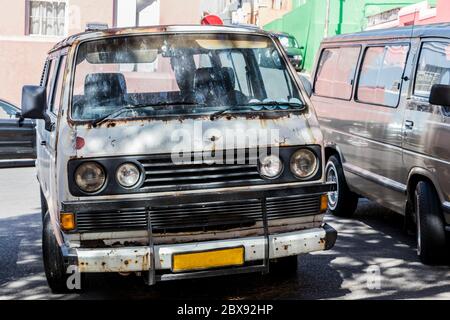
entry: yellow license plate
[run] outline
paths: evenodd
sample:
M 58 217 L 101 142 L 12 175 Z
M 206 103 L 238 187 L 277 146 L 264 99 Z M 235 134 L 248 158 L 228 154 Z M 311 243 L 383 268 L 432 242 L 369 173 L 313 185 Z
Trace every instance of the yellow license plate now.
M 243 265 L 245 261 L 244 254 L 244 247 L 239 247 L 235 248 L 231 248 L 189 253 L 177 254 L 173 255 L 172 267 L 172 271 L 175 272 L 196 271 L 209 269 L 222 267 L 239 266 Z

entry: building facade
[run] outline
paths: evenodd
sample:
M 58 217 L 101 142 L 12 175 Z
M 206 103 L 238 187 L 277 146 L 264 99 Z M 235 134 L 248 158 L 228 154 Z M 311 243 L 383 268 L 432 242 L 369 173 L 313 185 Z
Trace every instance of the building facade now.
M 101 23 L 121 27 L 139 26 L 165 24 L 190 24 L 199 23 L 202 13 L 199 7 L 203 0 L 75 0 L 0 0 L 3 5 L 0 14 L 0 70 L 2 70 L 0 80 L 0 98 L 12 102 L 20 107 L 21 89 L 24 84 L 38 84 L 47 52 L 59 41 L 68 35 L 84 31 L 88 23 Z
M 340 34 L 362 31 L 377 26 L 400 26 L 415 23 L 426 23 L 450 21 L 449 0 L 397 0 L 393 1 L 379 0 L 299 0 L 293 2 L 293 9 L 282 17 L 264 25 L 264 30 L 283 31 L 293 34 L 304 48 L 303 52 L 306 70 L 311 71 L 314 63 L 317 51 L 323 38 Z M 435 12 L 435 18 L 430 18 Z M 423 8 L 417 12 L 417 8 Z
M 437 23 L 450 22 L 450 0 L 437 0 L 434 5 L 427 1 L 423 1 L 416 4 L 401 8 L 397 8 L 391 11 L 368 17 L 368 23 L 367 30 L 388 28 L 412 25 L 419 25 Z

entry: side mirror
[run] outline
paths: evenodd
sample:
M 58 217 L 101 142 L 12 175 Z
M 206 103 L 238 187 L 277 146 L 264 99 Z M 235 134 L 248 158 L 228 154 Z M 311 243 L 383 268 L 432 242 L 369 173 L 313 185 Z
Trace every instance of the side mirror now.
M 45 120 L 46 116 L 47 102 L 46 91 L 46 87 L 36 86 L 24 86 L 22 90 L 22 115 L 24 118 L 35 119 L 40 119 Z
M 18 123 L 19 127 L 22 127 L 23 125 L 24 119 L 25 121 L 24 117 L 23 117 L 21 112 L 17 112 L 15 115 L 16 119 L 18 119 Z
M 437 85 L 433 85 L 431 91 L 429 100 L 430 104 L 443 106 L 448 107 L 450 106 L 450 85 L 446 85 L 436 84 Z
M 301 74 L 300 76 L 299 74 L 299 78 L 302 84 L 308 95 L 308 97 L 311 97 L 313 92 L 312 85 L 310 81 L 305 75 Z

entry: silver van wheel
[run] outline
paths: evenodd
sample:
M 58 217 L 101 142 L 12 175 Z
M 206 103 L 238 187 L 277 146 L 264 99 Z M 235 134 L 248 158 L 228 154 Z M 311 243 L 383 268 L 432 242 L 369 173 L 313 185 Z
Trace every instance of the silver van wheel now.
M 417 254 L 419 257 L 422 253 L 422 231 L 420 227 L 420 215 L 417 215 L 417 230 L 416 234 L 417 238 Z M 417 195 L 416 198 L 416 209 L 418 205 Z
M 417 238 L 417 255 L 420 256 L 421 256 L 421 237 L 422 239 L 421 229 L 420 216 L 421 215 L 417 214 L 417 230 L 416 234 Z M 419 204 L 418 196 L 416 194 L 415 201 L 415 208 L 418 208 Z
M 337 206 L 338 202 L 339 192 L 339 184 L 337 171 L 335 166 L 333 162 L 329 161 L 327 165 L 326 172 L 326 181 L 328 182 L 332 182 L 336 183 L 337 187 L 337 190 L 333 192 L 329 192 L 328 197 L 328 205 L 330 210 L 335 210 Z

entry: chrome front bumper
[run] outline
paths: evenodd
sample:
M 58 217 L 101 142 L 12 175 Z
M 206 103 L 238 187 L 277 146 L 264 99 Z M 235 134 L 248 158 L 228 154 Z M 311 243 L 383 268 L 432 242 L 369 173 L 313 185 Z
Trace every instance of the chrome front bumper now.
M 331 249 L 335 244 L 337 233 L 333 228 L 325 224 L 324 227 L 268 236 L 269 241 L 268 245 L 265 237 L 254 237 L 183 244 L 163 245 L 154 245 L 153 250 L 153 258 L 151 248 L 147 246 L 100 249 L 92 248 L 78 248 L 69 250 L 63 247 L 63 254 L 68 264 L 78 266 L 79 272 L 89 273 L 118 272 L 122 273 L 133 272 L 144 272 L 160 270 L 170 272 L 172 267 L 172 256 L 177 253 L 182 253 L 230 248 L 242 246 L 245 248 L 245 263 L 267 260 L 267 251 L 269 256 L 269 260 L 284 257 Z M 213 271 L 189 272 L 189 278 L 201 277 L 211 275 L 215 275 Z M 176 273 L 165 277 L 161 277 L 157 280 L 170 280 L 178 277 Z M 243 271 L 238 268 L 230 268 L 228 273 L 239 273 Z M 248 272 L 257 270 L 250 268 Z

